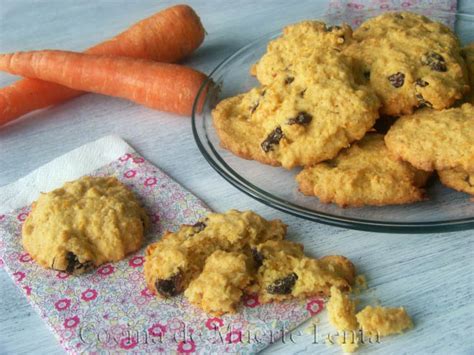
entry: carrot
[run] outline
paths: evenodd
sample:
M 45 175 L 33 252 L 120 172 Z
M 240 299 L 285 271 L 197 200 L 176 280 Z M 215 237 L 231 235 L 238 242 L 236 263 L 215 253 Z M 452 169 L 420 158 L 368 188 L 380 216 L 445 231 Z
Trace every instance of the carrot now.
M 195 97 L 206 78 L 204 74 L 190 68 L 176 64 L 160 63 L 149 60 L 105 55 L 96 55 L 54 50 L 22 52 L 0 55 L 0 70 L 26 77 L 44 80 L 62 85 L 77 90 L 91 92 L 128 99 L 151 108 L 184 115 L 190 115 Z
M 176 62 L 189 55 L 200 46 L 204 38 L 205 32 L 199 18 L 192 8 L 186 5 L 176 5 L 155 14 L 131 26 L 125 31 L 113 38 L 86 50 L 86 53 L 114 55 L 149 59 L 168 63 Z M 34 79 L 22 79 L 0 90 L 0 126 L 32 111 L 54 105 L 83 94 L 82 92 L 56 84 Z

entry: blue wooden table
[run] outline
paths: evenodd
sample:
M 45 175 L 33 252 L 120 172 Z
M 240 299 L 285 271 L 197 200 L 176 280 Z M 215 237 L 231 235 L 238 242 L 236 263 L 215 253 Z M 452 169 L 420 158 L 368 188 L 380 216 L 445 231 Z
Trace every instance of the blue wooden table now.
M 411 235 L 361 232 L 318 224 L 287 215 L 263 205 L 237 190 L 219 176 L 200 154 L 192 136 L 190 120 L 146 109 L 122 100 L 93 95 L 87 95 L 65 104 L 31 116 L 0 130 L 0 186 L 12 182 L 54 158 L 88 142 L 112 133 L 121 136 L 141 153 L 206 202 L 215 210 L 224 211 L 230 208 L 252 209 L 269 218 L 282 218 L 290 227 L 290 239 L 304 243 L 306 251 L 315 256 L 336 253 L 348 256 L 366 276 L 372 289 L 365 297 L 370 302 L 379 299 L 387 306 L 405 305 L 417 327 L 402 336 L 387 338 L 377 345 L 364 347 L 361 353 L 439 353 L 474 353 L 473 295 L 474 291 L 474 231 L 439 234 Z M 139 0 L 65 1 L 0 0 L 0 52 L 43 48 L 82 49 L 113 35 L 133 22 L 176 2 L 172 1 Z M 209 72 L 228 55 L 259 36 L 301 19 L 316 18 L 325 13 L 326 1 L 188 1 L 200 15 L 208 33 L 205 43 L 187 63 L 204 72 Z M 0 354 L 43 353 L 48 354 L 63 353 L 62 348 L 4 271 L 0 269 Z M 277 342 L 265 351 L 274 353 L 340 353 L 339 348 L 316 343 L 306 323 L 294 332 L 293 341 Z M 474 13 L 474 1 L 460 2 L 459 11 Z M 12 76 L 0 75 L 0 86 L 15 80 Z M 321 332 L 327 327 L 326 314 L 320 314 Z

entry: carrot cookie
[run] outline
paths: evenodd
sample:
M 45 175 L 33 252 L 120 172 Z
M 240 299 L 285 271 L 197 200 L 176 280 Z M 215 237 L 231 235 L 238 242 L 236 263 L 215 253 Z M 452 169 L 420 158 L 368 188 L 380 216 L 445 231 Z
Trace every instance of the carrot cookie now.
M 341 256 L 329 256 L 319 259 L 311 259 L 303 254 L 303 245 L 284 240 L 287 228 L 280 220 L 267 221 L 251 211 L 241 212 L 233 209 L 223 214 L 212 213 L 194 225 L 184 225 L 175 233 L 166 233 L 162 239 L 147 248 L 144 270 L 146 282 L 150 290 L 161 298 L 172 297 L 183 292 L 188 301 L 207 312 L 216 315 L 235 312 L 244 293 L 258 294 L 260 303 L 285 300 L 291 298 L 302 298 L 322 294 L 327 296 L 332 285 L 348 291 L 354 281 L 355 273 L 353 264 L 347 259 Z
M 144 268 L 146 282 L 150 290 L 162 297 L 172 297 L 184 291 L 192 280 L 198 277 L 202 271 L 208 257 L 216 251 L 220 250 L 224 251 L 245 253 L 250 257 L 252 247 L 268 240 L 282 240 L 286 233 L 286 225 L 279 220 L 268 221 L 251 211 L 243 211 L 231 210 L 223 214 L 212 213 L 194 225 L 184 225 L 175 233 L 168 232 L 157 242 L 148 247 L 146 253 L 146 260 Z
M 374 336 L 378 337 L 401 333 L 406 330 L 413 327 L 412 321 L 403 307 L 396 308 L 376 307 L 368 306 L 356 314 L 357 300 L 352 299 L 348 293 L 342 292 L 339 288 L 331 287 L 329 300 L 327 305 L 329 321 L 338 331 L 338 342 L 342 347 L 343 351 L 350 353 L 355 352 L 359 346 L 364 343 L 365 338 Z M 366 343 L 371 344 L 370 340 Z
M 403 307 L 395 308 L 387 308 L 378 306 L 378 307 L 367 306 L 355 316 L 362 330 L 368 335 L 373 335 L 384 336 L 401 333 L 405 330 L 413 327 L 412 321 Z
M 221 101 L 212 112 L 213 121 L 222 146 L 243 158 L 257 160 L 263 163 L 282 166 L 289 169 L 294 167 L 311 165 L 334 157 L 343 148 L 347 147 L 351 142 L 362 138 L 373 125 L 378 117 L 379 100 L 369 87 L 358 85 L 354 78 L 350 61 L 336 50 L 313 50 L 309 56 L 294 64 L 290 76 L 279 75 L 268 85 L 253 89 L 246 93 Z
M 458 191 L 468 193 L 466 194 L 474 195 L 474 172 L 468 172 L 462 169 L 451 169 L 439 171 L 438 172 L 441 182 L 445 185 Z
M 344 49 L 344 53 L 354 58 L 361 77 L 367 80 L 382 100 L 382 106 L 381 113 L 396 116 L 403 114 L 411 114 L 417 107 L 426 106 L 439 110 L 450 107 L 455 101 L 462 98 L 469 88 L 466 68 L 464 60 L 461 55 L 460 43 L 453 32 L 443 24 L 432 21 L 425 17 L 414 13 L 403 12 L 401 13 L 388 13 L 366 20 L 353 34 L 353 41 L 348 47 Z
M 330 324 L 344 336 L 338 338 L 340 344 L 344 352 L 351 353 L 356 351 L 359 346 L 360 341 L 360 337 L 357 333 L 359 326 L 356 316 L 356 300 L 351 299 L 347 293 L 344 293 L 339 289 L 335 287 L 331 287 L 329 300 L 327 303 L 328 316 Z
M 383 205 L 409 203 L 419 201 L 424 198 L 424 192 L 420 187 L 425 184 L 429 174 L 416 169 L 409 164 L 394 158 L 387 149 L 382 135 L 370 133 L 361 140 L 342 152 L 334 159 L 305 168 L 296 177 L 301 193 L 317 196 L 322 202 L 328 203 L 332 202 L 342 206 Z
M 137 250 L 141 247 L 148 218 L 145 212 L 132 192 L 114 177 L 84 177 L 74 181 L 66 183 L 63 187 L 41 195 L 33 204 L 32 209 L 22 228 L 22 238 L 23 246 L 37 263 L 47 268 L 64 271 L 71 274 L 79 274 L 107 262 L 121 260 L 128 254 Z
M 345 24 L 341 26 L 327 26 L 325 23 L 317 21 L 305 21 L 287 26 L 283 30 L 282 35 L 268 44 L 266 54 L 252 67 L 252 72 L 262 84 L 267 85 L 273 82 L 277 76 L 283 76 L 287 81 L 299 74 L 296 67 L 298 63 L 306 61 L 313 56 L 315 51 L 324 51 L 331 50 L 340 51 L 350 40 L 352 36 L 352 30 L 349 26 Z
M 256 281 L 260 302 L 265 303 L 273 301 L 280 301 L 292 298 L 304 298 L 319 295 L 328 296 L 331 285 L 346 290 L 350 290 L 355 276 L 355 270 L 353 265 L 347 258 L 340 256 L 327 256 L 321 259 L 314 259 L 305 256 L 301 245 L 287 241 L 269 241 L 260 245 L 256 248 L 256 254 L 261 262 L 256 277 Z
M 203 270 L 196 279 L 192 280 L 184 294 L 188 301 L 208 313 L 219 315 L 226 313 L 234 313 L 242 298 L 243 292 L 252 281 L 251 271 L 252 265 L 249 258 L 244 253 L 234 252 L 226 252 L 221 250 L 217 250 L 206 259 Z
M 387 148 L 396 156 L 410 163 L 417 168 L 430 171 L 435 169 L 439 171 L 454 168 L 466 171 L 474 171 L 474 106 L 467 103 L 460 107 L 439 111 L 428 109 L 419 110 L 415 114 L 401 117 L 390 129 L 385 137 Z

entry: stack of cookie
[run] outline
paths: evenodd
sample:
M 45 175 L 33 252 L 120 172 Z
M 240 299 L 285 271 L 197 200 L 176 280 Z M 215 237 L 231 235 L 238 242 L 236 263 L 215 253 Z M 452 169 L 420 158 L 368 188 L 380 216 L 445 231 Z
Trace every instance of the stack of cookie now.
M 460 107 L 460 102 L 474 84 L 469 84 L 468 68 L 473 72 L 473 44 L 462 51 L 458 40 L 450 29 L 423 16 L 411 13 L 387 13 L 367 21 L 354 31 L 347 25 L 329 27 L 322 22 L 306 21 L 286 27 L 280 37 L 269 43 L 266 54 L 250 69 L 262 85 L 243 94 L 222 100 L 212 112 L 215 127 L 223 147 L 242 157 L 285 168 L 304 167 L 296 177 L 301 192 L 307 195 L 315 195 L 323 202 L 332 202 L 342 206 L 383 205 L 415 202 L 425 198 L 423 187 L 433 170 L 437 170 L 443 184 L 474 195 L 474 94 L 466 98 L 469 102 Z M 395 123 L 386 131 L 377 131 L 376 122 L 381 116 L 385 122 Z

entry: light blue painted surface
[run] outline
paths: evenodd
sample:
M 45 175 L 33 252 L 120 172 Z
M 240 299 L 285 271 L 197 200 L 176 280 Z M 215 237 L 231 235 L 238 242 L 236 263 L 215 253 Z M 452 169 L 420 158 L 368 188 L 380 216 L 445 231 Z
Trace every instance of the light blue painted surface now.
M 280 218 L 290 225 L 291 239 L 304 243 L 308 253 L 316 256 L 337 253 L 349 256 L 367 277 L 374 290 L 366 295 L 368 301 L 379 299 L 387 306 L 405 305 L 417 327 L 403 336 L 388 338 L 375 347 L 365 347 L 360 353 L 398 354 L 429 353 L 474 353 L 474 276 L 474 231 L 443 234 L 407 235 L 375 234 L 328 227 L 285 215 L 253 200 L 228 184 L 211 168 L 200 154 L 193 140 L 189 120 L 145 109 L 120 100 L 93 95 L 88 95 L 19 122 L 0 131 L 0 186 L 12 182 L 54 158 L 78 146 L 111 133 L 120 135 L 146 157 L 209 204 L 215 210 L 224 211 L 230 208 L 252 209 L 269 218 Z M 131 23 L 175 2 L 171 1 L 126 1 L 122 0 L 84 1 L 49 1 L 0 0 L 0 52 L 43 48 L 82 49 L 116 33 Z M 324 13 L 325 1 L 203 1 L 188 1 L 200 15 L 208 33 L 205 43 L 187 63 L 205 72 L 210 72 L 220 61 L 251 40 L 291 22 L 310 17 L 316 18 Z M 58 354 L 64 351 L 4 271 L 0 270 L 0 354 L 35 353 Z M 294 334 L 295 343 L 277 343 L 267 349 L 267 353 L 341 353 L 338 348 L 313 343 L 313 337 L 304 333 L 304 325 Z M 474 2 L 463 0 L 459 10 L 474 13 Z M 0 86 L 13 81 L 13 77 L 0 74 Z M 325 314 L 320 317 L 322 331 L 328 329 Z

